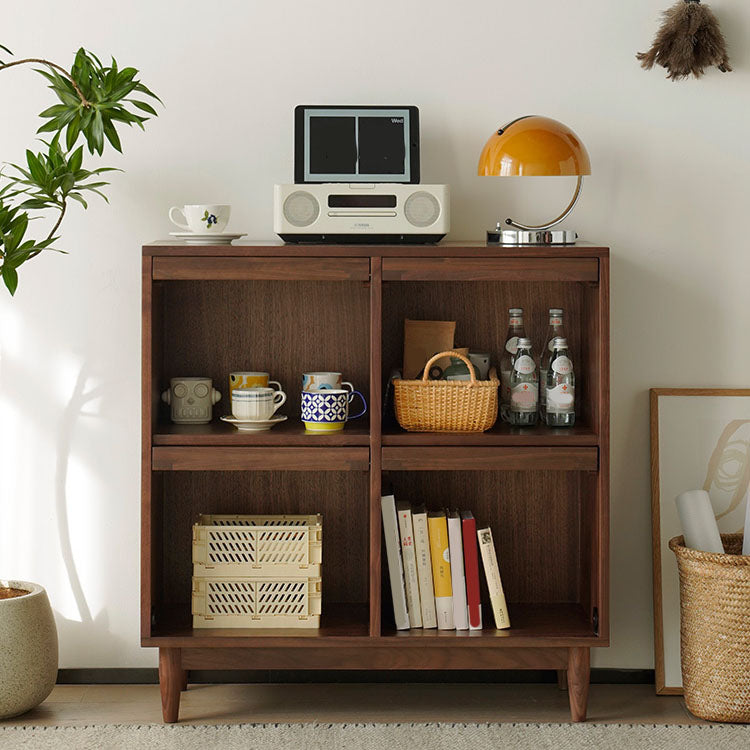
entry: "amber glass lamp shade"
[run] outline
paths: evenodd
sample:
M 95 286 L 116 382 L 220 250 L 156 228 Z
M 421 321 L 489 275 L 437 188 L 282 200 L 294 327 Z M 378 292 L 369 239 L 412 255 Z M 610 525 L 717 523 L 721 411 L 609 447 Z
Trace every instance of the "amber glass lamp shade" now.
M 512 234 L 515 238 L 511 244 L 518 244 L 522 235 L 534 234 L 534 239 L 526 237 L 526 241 L 564 243 L 575 240 L 575 232 L 549 233 L 550 229 L 560 223 L 570 214 L 580 197 L 583 176 L 591 174 L 590 158 L 583 143 L 569 127 L 554 119 L 540 116 L 524 116 L 505 125 L 492 134 L 486 143 L 479 158 L 478 176 L 578 176 L 575 193 L 571 203 L 559 217 L 548 223 L 534 226 L 522 224 L 511 219 L 506 219 L 505 223 L 521 231 Z M 503 233 L 499 221 L 497 230 L 488 233 L 488 237 L 507 233 Z

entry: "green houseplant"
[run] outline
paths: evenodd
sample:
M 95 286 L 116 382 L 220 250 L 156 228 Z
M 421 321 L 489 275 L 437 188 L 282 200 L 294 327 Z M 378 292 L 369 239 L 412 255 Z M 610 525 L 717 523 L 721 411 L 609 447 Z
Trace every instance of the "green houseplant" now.
M 7 62 L 0 59 L 0 71 L 23 65 L 36 65 L 36 71 L 47 80 L 59 102 L 39 114 L 45 121 L 36 132 L 50 135 L 40 152 L 26 151 L 25 165 L 12 164 L 0 173 L 0 276 L 12 296 L 18 286 L 18 268 L 44 251 L 54 249 L 60 225 L 72 200 L 87 208 L 86 193 L 95 193 L 107 200 L 101 189 L 108 184 L 100 176 L 114 169 L 107 167 L 84 169 L 84 148 L 101 156 L 107 143 L 121 152 L 117 124 L 137 125 L 142 128 L 149 116 L 158 114 L 144 98 L 160 101 L 137 77 L 138 71 L 131 67 L 119 68 L 114 58 L 106 67 L 95 55 L 80 48 L 70 71 L 46 59 L 28 58 Z M 25 712 L 42 702 L 51 692 L 57 676 L 58 646 L 54 617 L 44 588 L 35 583 L 0 580 L 0 715 L 1 719 Z M 54 225 L 40 240 L 32 234 L 30 221 L 53 211 Z M 12 54 L 0 44 L 0 56 Z
M 100 176 L 115 169 L 103 166 L 89 171 L 83 167 L 84 149 L 101 156 L 107 143 L 118 151 L 122 151 L 117 124 L 137 125 L 143 130 L 145 121 L 158 113 L 144 98 L 162 101 L 137 79 L 138 71 L 132 67 L 119 68 L 114 57 L 109 65 L 104 65 L 95 54 L 80 48 L 69 72 L 55 63 L 41 58 L 28 58 L 10 61 L 0 59 L 0 71 L 23 65 L 36 65 L 35 70 L 47 80 L 59 102 L 39 114 L 45 121 L 36 132 L 49 135 L 49 140 L 42 140 L 45 148 L 36 153 L 27 149 L 25 165 L 10 164 L 10 171 L 0 172 L 0 275 L 10 293 L 14 294 L 17 288 L 19 267 L 46 250 L 56 249 L 57 233 L 71 201 L 76 201 L 87 208 L 85 193 L 94 192 L 107 200 L 101 189 L 108 184 Z M 30 220 L 50 210 L 58 214 L 51 230 L 39 239 L 31 236 Z M 7 47 L 0 45 L 0 53 L 11 54 Z

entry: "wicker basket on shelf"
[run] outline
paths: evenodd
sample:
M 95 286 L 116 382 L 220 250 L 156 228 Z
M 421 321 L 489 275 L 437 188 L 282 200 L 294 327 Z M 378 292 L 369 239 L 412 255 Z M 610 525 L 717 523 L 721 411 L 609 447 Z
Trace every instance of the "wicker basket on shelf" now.
M 474 367 L 467 357 L 457 351 L 446 351 L 434 355 L 425 366 L 422 379 L 414 380 L 397 379 L 393 381 L 396 418 L 403 429 L 416 432 L 483 432 L 491 428 L 497 419 L 499 382 L 494 367 L 490 372 L 490 379 L 486 381 L 477 380 Z M 460 358 L 469 368 L 470 381 L 428 380 L 430 367 L 438 360 L 447 356 Z
M 750 556 L 741 555 L 743 534 L 721 534 L 726 554 L 709 553 L 685 547 L 683 536 L 670 539 L 669 547 L 676 554 L 680 579 L 681 635 L 681 654 L 683 681 L 686 706 L 695 716 L 712 721 L 750 722 Z

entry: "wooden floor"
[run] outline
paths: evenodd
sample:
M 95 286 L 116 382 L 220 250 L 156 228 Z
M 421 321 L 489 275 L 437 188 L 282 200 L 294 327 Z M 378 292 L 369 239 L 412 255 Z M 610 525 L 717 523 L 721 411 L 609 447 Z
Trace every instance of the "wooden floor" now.
M 349 722 L 537 722 L 552 723 L 570 721 L 568 696 L 554 685 L 466 684 L 301 684 L 192 685 L 182 696 L 180 718 L 182 723 Z M 55 688 L 49 698 L 37 709 L 3 724 L 70 726 L 100 724 L 161 723 L 159 688 L 155 685 L 63 685 Z M 690 715 L 680 697 L 656 696 L 651 685 L 591 685 L 588 720 L 603 723 L 642 723 L 673 724 L 702 723 Z

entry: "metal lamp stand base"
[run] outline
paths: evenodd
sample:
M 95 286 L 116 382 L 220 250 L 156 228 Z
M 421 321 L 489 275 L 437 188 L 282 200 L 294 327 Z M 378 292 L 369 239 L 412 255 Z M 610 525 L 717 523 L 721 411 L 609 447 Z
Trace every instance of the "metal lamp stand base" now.
M 567 207 L 560 216 L 548 223 L 536 226 L 523 224 L 510 218 L 506 219 L 505 224 L 515 229 L 503 229 L 503 222 L 498 222 L 495 230 L 487 230 L 487 244 L 507 245 L 512 246 L 535 245 L 564 245 L 575 244 L 578 237 L 576 231 L 561 229 L 552 229 L 568 217 L 579 200 L 582 189 L 583 177 L 579 174 L 574 195 Z
M 566 245 L 575 244 L 578 236 L 575 231 L 562 229 L 556 230 L 513 230 L 503 229 L 500 223 L 496 229 L 487 231 L 487 245 L 494 245 L 520 246 L 527 245 Z

